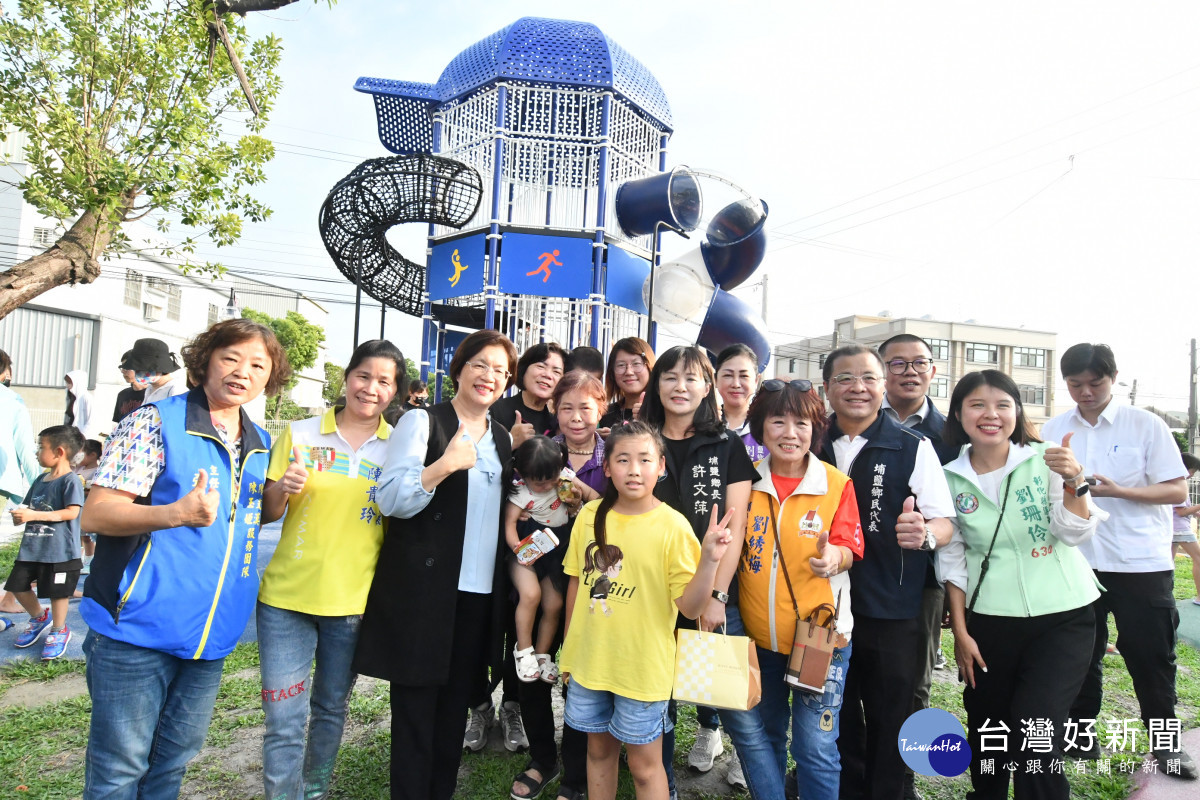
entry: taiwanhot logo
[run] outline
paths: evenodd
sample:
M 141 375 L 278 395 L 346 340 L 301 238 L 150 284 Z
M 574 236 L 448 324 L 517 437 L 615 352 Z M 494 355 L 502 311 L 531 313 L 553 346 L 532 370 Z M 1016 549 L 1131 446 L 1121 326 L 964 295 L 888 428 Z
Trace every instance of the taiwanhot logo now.
M 964 773 L 970 767 L 971 749 L 966 739 L 966 732 L 960 721 L 948 711 L 935 708 L 927 708 L 910 715 L 901 728 L 898 739 L 898 749 L 906 765 L 916 773 L 927 776 L 955 777 Z

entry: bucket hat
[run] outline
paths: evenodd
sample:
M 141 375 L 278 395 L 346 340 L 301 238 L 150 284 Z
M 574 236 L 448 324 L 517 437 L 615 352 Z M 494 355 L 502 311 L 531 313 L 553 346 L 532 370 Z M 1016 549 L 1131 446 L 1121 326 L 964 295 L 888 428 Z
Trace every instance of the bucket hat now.
M 120 368 L 142 372 L 152 372 L 162 374 L 168 374 L 178 370 L 180 366 L 166 343 L 160 340 L 152 338 L 137 339 L 132 349 L 123 358 Z

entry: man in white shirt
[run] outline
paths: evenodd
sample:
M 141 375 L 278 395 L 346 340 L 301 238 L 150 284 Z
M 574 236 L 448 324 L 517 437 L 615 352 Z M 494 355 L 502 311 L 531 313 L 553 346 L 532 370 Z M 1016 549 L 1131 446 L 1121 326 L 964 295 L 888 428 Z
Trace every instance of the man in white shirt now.
M 1065 351 L 1059 364 L 1076 408 L 1045 423 L 1041 434 L 1048 441 L 1059 442 L 1072 432 L 1071 446 L 1085 473 L 1098 481 L 1091 489 L 1098 506 L 1109 513 L 1109 520 L 1101 522 L 1094 538 L 1080 547 L 1106 591 L 1095 604 L 1096 632 L 1091 669 L 1070 713 L 1075 721 L 1098 719 L 1102 700 L 1102 662 L 1108 639 L 1107 615 L 1112 613 L 1118 629 L 1117 644 L 1130 674 L 1152 748 L 1163 772 L 1178 777 L 1197 779 L 1197 765 L 1181 747 L 1178 733 L 1163 733 L 1166 722 L 1175 719 L 1176 681 L 1175 644 L 1179 618 L 1173 595 L 1174 570 L 1171 507 L 1187 499 L 1186 474 L 1179 449 L 1165 424 L 1155 414 L 1113 402 L 1112 390 L 1117 374 L 1115 357 L 1107 345 L 1081 343 Z
M 850 577 L 850 604 L 854 617 L 852 665 L 845 680 L 838 747 L 842 760 L 840 796 L 849 800 L 901 800 L 907 771 L 896 744 L 901 726 L 909 715 L 925 652 L 919 619 L 926 575 L 931 568 L 928 552 L 950 541 L 954 509 L 944 474 L 931 441 L 881 412 L 886 369 L 876 350 L 851 344 L 828 355 L 823 372 L 826 395 L 834 412 L 820 457 L 852 478 L 865 544 L 863 560 L 855 562 Z

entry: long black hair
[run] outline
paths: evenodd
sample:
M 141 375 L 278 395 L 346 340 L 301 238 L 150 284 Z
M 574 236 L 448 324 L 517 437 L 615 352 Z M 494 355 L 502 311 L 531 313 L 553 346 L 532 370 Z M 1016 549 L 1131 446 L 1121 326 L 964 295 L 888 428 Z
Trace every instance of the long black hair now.
M 584 576 L 594 571 L 604 571 L 623 558 L 620 548 L 607 542 L 606 535 L 606 517 L 620 496 L 614 481 L 610 480 L 595 514 L 594 523 L 594 540 L 586 547 L 584 557 Z M 604 462 L 607 467 L 618 443 L 625 438 L 645 437 L 649 439 L 659 458 L 663 458 L 665 446 L 661 436 L 657 430 L 644 422 L 634 421 L 626 425 L 613 427 L 605 444 Z
M 658 358 L 651 372 L 650 380 L 646 388 L 646 394 L 638 418 L 660 431 L 665 424 L 666 414 L 659 386 L 662 374 L 679 366 L 686 370 L 697 370 L 709 386 L 709 391 L 694 413 L 692 426 L 696 434 L 719 434 L 725 429 L 715 397 L 715 377 L 711 363 L 703 350 L 696 346 L 677 346 L 668 350 Z

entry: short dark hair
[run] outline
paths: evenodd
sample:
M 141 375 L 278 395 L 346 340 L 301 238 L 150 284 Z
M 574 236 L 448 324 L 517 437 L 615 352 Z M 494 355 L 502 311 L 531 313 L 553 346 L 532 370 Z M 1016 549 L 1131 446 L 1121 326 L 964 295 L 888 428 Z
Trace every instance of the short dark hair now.
M 410 395 L 422 391 L 427 390 L 428 386 L 425 382 L 418 378 L 409 382 L 406 394 Z
M 273 396 L 283 389 L 291 377 L 292 370 L 286 354 L 271 328 L 249 319 L 239 318 L 217 322 L 191 340 L 181 351 L 189 382 L 194 386 L 203 387 L 212 355 L 218 350 L 257 338 L 261 340 L 272 362 L 271 369 L 264 391 L 266 395 Z
M 558 477 L 567 463 L 568 455 L 566 445 L 555 441 L 544 435 L 533 435 L 513 451 L 512 460 L 513 466 L 523 481 L 538 480 L 546 480 Z
M 923 338 L 914 334 L 906 333 L 900 333 L 889 338 L 877 346 L 877 351 L 880 355 L 881 359 L 886 359 L 886 353 L 888 348 L 894 344 L 913 343 L 918 343 L 924 346 L 932 358 L 933 351 L 928 342 Z
M 1114 353 L 1108 345 L 1102 344 L 1079 343 L 1068 348 L 1060 358 L 1060 371 L 1064 378 L 1091 371 L 1100 376 L 1115 378 L 1117 373 L 1117 368 Z
M 768 417 L 791 414 L 799 419 L 809 421 L 812 431 L 810 449 L 819 445 L 829 421 L 825 413 L 825 404 L 814 387 L 805 393 L 787 381 L 781 391 L 767 391 L 761 388 L 756 394 L 747 412 L 747 420 L 750 424 L 750 432 L 754 439 L 761 444 L 764 440 L 764 424 Z
M 588 346 L 578 346 L 570 351 L 566 358 L 565 372 L 570 372 L 576 370 L 582 370 L 590 373 L 602 379 L 605 371 L 605 360 L 603 355 L 598 349 Z
M 502 348 L 506 354 L 508 362 L 507 370 L 510 373 L 504 388 L 512 387 L 515 377 L 517 352 L 514 344 L 502 333 L 493 329 L 482 329 L 469 335 L 457 347 L 449 368 L 449 374 L 456 393 L 459 388 L 459 375 L 467 363 L 473 359 L 479 352 L 488 347 L 494 346 Z
M 950 405 L 942 433 L 942 439 L 946 444 L 958 448 L 970 441 L 962 425 L 960 416 L 964 399 L 980 387 L 986 385 L 997 389 L 1009 395 L 1013 399 L 1016 412 L 1016 425 L 1009 439 L 1013 444 L 1024 445 L 1041 441 L 1025 413 L 1017 385 L 1009 376 L 999 370 L 988 369 L 965 374 L 959 381 L 952 394 Z
M 84 442 L 83 449 L 84 453 L 93 455 L 99 458 L 102 456 L 103 446 L 100 441 L 92 439 L 88 439 Z
M 704 379 L 710 385 L 710 390 L 693 414 L 693 427 L 696 433 L 719 434 L 725 427 L 716 402 L 715 379 L 711 363 L 706 353 L 699 346 L 674 346 L 658 358 L 652 370 L 638 418 L 660 431 L 665 423 L 665 407 L 662 401 L 658 385 L 663 373 L 681 364 L 685 369 L 692 368 L 699 370 Z
M 1183 453 L 1182 458 L 1185 469 L 1187 472 L 1200 471 L 1200 458 L 1197 457 L 1189 453 Z
M 747 345 L 742 343 L 735 343 L 723 348 L 717 356 L 713 363 L 714 367 L 714 372 L 719 371 L 722 365 L 727 361 L 733 358 L 741 356 L 747 357 L 758 371 L 760 366 L 757 353 Z
M 833 376 L 834 363 L 841 358 L 864 354 L 871 354 L 878 362 L 882 373 L 886 373 L 886 366 L 880 353 L 872 347 L 856 344 L 850 344 L 837 348 L 827 355 L 822 368 L 823 382 L 828 382 Z
M 656 362 L 655 354 L 648 342 L 638 337 L 626 337 L 615 342 L 611 348 L 605 371 L 605 387 L 609 400 L 613 402 L 620 402 L 624 396 L 617 384 L 615 374 L 615 361 L 618 353 L 622 352 L 641 357 L 646 366 L 647 370 L 653 370 Z
M 526 373 L 531 365 L 546 361 L 552 353 L 557 354 L 564 364 L 565 373 L 566 352 L 559 344 L 551 342 L 542 342 L 531 346 L 522 354 L 517 364 L 515 380 L 515 385 L 519 391 L 524 389 L 523 382 Z
M 68 460 L 72 460 L 84 447 L 85 441 L 83 434 L 76 427 L 69 425 L 56 425 L 41 430 L 38 435 L 39 440 L 44 440 L 53 449 L 62 448 Z
M 13 365 L 10 357 L 4 350 L 0 350 L 0 375 L 6 371 Z
M 343 372 L 346 376 L 369 358 L 379 358 L 393 361 L 395 365 L 395 372 L 396 376 L 394 397 L 407 397 L 408 367 L 401 351 L 389 340 L 375 339 L 360 343 L 353 352 L 349 363 Z
M 580 369 L 576 369 L 566 373 L 556 386 L 552 398 L 556 407 L 567 393 L 577 390 L 582 391 L 596 400 L 601 414 L 603 414 L 606 397 L 603 385 L 591 372 Z

